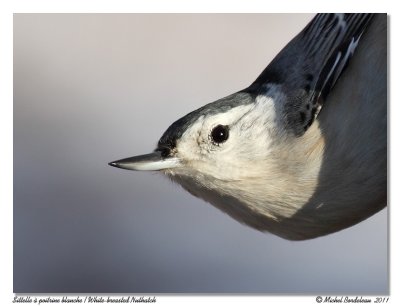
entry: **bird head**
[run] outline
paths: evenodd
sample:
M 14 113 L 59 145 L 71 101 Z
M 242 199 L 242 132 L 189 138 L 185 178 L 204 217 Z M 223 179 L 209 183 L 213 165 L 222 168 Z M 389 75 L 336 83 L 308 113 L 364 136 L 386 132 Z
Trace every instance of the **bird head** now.
M 190 113 L 176 121 L 166 130 L 160 139 L 156 148 L 153 153 L 124 159 L 110 163 L 110 165 L 129 170 L 146 170 L 161 171 L 169 176 L 181 176 L 225 181 L 226 183 L 260 175 L 260 161 L 264 164 L 269 161 L 268 155 L 272 151 L 274 139 L 282 139 L 276 136 L 279 132 L 279 122 L 276 115 L 275 100 L 272 96 L 260 96 L 254 99 L 249 93 L 239 92 L 227 97 L 206 105 Z M 199 182 L 204 186 L 208 182 Z

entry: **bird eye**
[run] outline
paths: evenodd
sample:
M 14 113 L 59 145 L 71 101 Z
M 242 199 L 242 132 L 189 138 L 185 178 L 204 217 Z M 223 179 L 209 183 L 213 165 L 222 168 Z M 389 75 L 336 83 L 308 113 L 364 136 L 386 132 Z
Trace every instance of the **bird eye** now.
M 219 144 L 225 142 L 229 137 L 229 127 L 225 125 L 218 125 L 212 129 L 210 137 L 211 135 L 212 140 L 215 144 Z

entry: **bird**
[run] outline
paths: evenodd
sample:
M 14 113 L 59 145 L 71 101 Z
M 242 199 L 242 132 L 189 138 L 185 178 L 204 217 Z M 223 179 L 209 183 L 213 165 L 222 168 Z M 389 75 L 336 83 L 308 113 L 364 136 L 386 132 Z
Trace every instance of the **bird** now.
M 118 160 L 108 164 L 114 167 L 130 170 L 159 171 L 193 195 L 210 203 L 236 220 L 259 231 L 270 233 L 287 240 L 300 241 L 328 235 L 352 226 L 368 218 L 387 206 L 387 15 L 367 13 L 325 13 L 316 15 L 275 57 L 252 83 L 244 89 L 194 110 L 171 124 L 162 135 L 153 153 Z

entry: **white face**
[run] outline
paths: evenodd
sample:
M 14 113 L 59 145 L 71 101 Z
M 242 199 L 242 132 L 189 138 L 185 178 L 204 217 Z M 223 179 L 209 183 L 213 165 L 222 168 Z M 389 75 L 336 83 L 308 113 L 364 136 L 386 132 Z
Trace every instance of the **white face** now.
M 323 142 L 319 143 L 320 135 L 315 123 L 309 129 L 312 133 L 307 133 L 301 138 L 295 137 L 287 132 L 284 125 L 282 111 L 279 107 L 283 103 L 275 103 L 274 99 L 283 97 L 273 97 L 259 96 L 251 103 L 238 106 L 217 114 L 204 114 L 191 124 L 177 140 L 170 156 L 165 159 L 174 158 L 178 160 L 178 165 L 161 171 L 193 195 L 207 201 L 241 222 L 261 230 L 266 230 L 285 235 L 286 227 L 277 229 L 276 222 L 282 218 L 289 218 L 298 212 L 314 193 L 321 162 Z
M 204 115 L 198 118 L 196 122 L 189 127 L 177 142 L 176 149 L 176 156 L 182 161 L 183 167 L 175 169 L 168 170 L 167 174 L 178 174 L 189 171 L 195 171 L 208 176 L 223 180 L 234 180 L 243 178 L 244 173 L 251 176 L 250 165 L 255 165 L 258 161 L 265 160 L 271 145 L 272 140 L 277 131 L 276 113 L 272 99 L 261 95 L 254 103 L 235 107 L 224 113 L 209 115 Z M 224 132 L 223 136 L 218 139 L 219 132 Z

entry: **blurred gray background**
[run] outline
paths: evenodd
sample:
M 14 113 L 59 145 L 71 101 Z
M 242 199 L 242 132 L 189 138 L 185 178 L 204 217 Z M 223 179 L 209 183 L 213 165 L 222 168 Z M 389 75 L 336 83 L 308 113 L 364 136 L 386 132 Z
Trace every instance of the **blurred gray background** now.
M 152 151 L 164 131 L 172 122 L 194 109 L 248 86 L 287 42 L 311 19 L 313 15 L 227 14 L 15 14 L 14 19 L 14 292 L 79 293 L 188 293 L 331 294 L 388 294 L 387 209 L 360 224 L 332 235 L 303 242 L 292 242 L 245 227 L 210 205 L 195 198 L 159 174 L 124 171 L 106 165 L 110 161 Z

